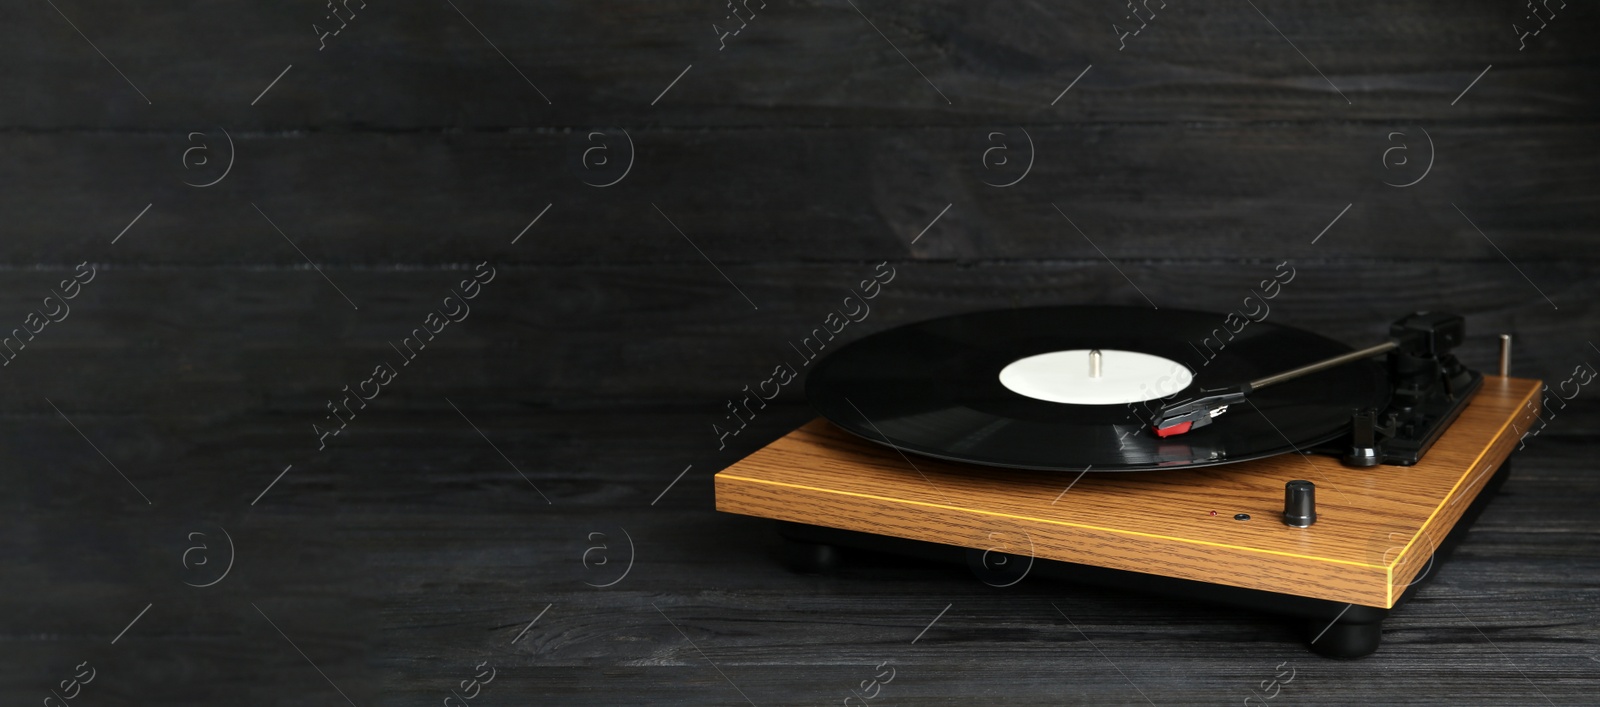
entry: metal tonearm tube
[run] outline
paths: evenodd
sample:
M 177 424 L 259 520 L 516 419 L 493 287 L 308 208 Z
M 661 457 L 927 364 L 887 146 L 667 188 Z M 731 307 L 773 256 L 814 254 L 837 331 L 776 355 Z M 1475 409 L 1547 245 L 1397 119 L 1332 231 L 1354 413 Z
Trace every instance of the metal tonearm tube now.
M 1229 405 L 1244 402 L 1249 394 L 1257 390 L 1395 350 L 1401 345 L 1398 341 L 1393 340 L 1315 362 L 1232 386 L 1214 389 L 1202 389 L 1195 395 L 1167 404 L 1158 410 L 1153 425 L 1158 436 L 1164 437 L 1185 433 L 1210 423 L 1211 419 L 1225 413 Z

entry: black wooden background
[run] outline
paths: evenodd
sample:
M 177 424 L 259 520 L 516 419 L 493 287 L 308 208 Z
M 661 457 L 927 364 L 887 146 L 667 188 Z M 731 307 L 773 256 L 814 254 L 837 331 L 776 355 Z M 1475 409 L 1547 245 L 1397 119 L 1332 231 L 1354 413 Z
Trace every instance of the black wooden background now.
M 13 333 L 0 372 L 2 522 L 0 688 L 9 704 L 142 704 L 858 704 L 1591 704 L 1600 682 L 1600 576 L 1595 386 L 1582 386 L 1517 457 L 1518 472 L 1435 583 L 1389 621 L 1384 649 L 1358 663 L 1319 660 L 1273 617 L 1035 581 L 995 590 L 963 568 L 887 561 L 820 578 L 781 570 L 767 524 L 713 511 L 710 475 L 810 418 L 796 384 L 719 449 L 726 402 L 763 380 L 882 261 L 896 273 L 844 340 L 934 315 L 1032 304 L 1105 303 L 1231 311 L 1284 261 L 1298 274 L 1271 303 L 1271 319 L 1363 344 L 1409 310 L 1453 310 L 1469 317 L 1468 363 L 1491 370 L 1499 333 L 1516 335 L 1515 373 L 1558 384 L 1600 360 L 1596 176 L 1599 21 L 1592 3 L 1437 2 L 885 2 L 881 0 L 555 3 L 495 0 L 104 3 L 21 0 L 0 5 L 0 328 Z M 394 350 L 483 263 L 496 275 L 408 367 Z M 399 371 L 332 436 L 330 409 L 387 362 Z M 63 288 L 80 262 L 93 281 Z

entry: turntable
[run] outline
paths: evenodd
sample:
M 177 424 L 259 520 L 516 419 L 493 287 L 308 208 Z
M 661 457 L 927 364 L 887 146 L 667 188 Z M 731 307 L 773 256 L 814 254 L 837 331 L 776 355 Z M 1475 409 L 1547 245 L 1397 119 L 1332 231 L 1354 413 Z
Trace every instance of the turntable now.
M 821 360 L 806 381 L 807 397 L 822 416 L 715 475 L 717 510 L 777 520 L 793 563 L 806 570 L 827 570 L 851 547 L 967 563 L 994 587 L 1041 576 L 1216 602 L 1297 617 L 1312 650 L 1328 657 L 1359 658 L 1378 649 L 1383 618 L 1414 594 L 1460 540 L 1509 472 L 1508 456 L 1538 414 L 1540 382 L 1507 377 L 1509 337 L 1503 337 L 1500 376 L 1485 376 L 1462 365 L 1451 352 L 1466 336 L 1461 316 L 1422 312 L 1395 321 L 1386 339 L 1361 349 L 1281 324 L 1192 311 L 1066 306 L 962 314 L 883 331 L 847 345 Z

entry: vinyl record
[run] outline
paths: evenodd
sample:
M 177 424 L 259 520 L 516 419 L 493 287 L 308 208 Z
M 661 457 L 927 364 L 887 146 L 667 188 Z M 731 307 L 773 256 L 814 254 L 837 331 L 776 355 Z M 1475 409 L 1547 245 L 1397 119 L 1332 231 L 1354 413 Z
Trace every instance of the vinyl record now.
M 1354 350 L 1345 344 L 1305 331 L 1236 315 L 1109 306 L 1059 306 L 970 313 L 913 324 L 874 334 L 839 349 L 819 362 L 806 381 L 806 396 L 820 413 L 839 426 L 866 439 L 926 456 L 992 466 L 1065 471 L 1131 471 L 1221 464 L 1304 450 L 1345 433 L 1353 410 L 1386 405 L 1391 394 L 1384 367 L 1374 360 L 1359 361 L 1258 390 L 1204 427 L 1174 437 L 1158 438 L 1147 423 L 1164 400 L 1247 381 Z M 1088 351 L 1102 351 L 1099 375 L 1091 377 Z

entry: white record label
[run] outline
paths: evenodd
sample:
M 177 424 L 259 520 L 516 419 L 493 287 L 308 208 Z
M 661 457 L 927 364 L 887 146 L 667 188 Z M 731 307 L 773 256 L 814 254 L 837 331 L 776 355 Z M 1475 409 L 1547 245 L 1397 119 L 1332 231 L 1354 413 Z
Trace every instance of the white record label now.
M 1100 349 L 1099 376 L 1093 375 L 1090 349 L 1078 349 L 1051 352 L 1022 358 L 1006 366 L 999 374 L 1000 383 L 1011 391 L 1030 398 L 1051 402 L 1081 405 L 1115 405 L 1139 402 L 1166 397 L 1187 387 L 1193 379 L 1193 373 L 1184 365 L 1163 357 L 1137 352 L 1109 349 Z

